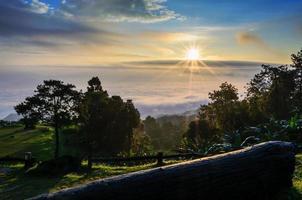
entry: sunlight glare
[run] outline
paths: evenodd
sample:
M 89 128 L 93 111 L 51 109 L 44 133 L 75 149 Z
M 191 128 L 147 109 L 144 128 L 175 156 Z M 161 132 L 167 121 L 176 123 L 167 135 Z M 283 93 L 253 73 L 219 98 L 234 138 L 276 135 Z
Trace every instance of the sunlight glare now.
M 199 50 L 196 48 L 190 48 L 186 53 L 186 59 L 189 60 L 199 60 L 200 56 L 199 54 Z

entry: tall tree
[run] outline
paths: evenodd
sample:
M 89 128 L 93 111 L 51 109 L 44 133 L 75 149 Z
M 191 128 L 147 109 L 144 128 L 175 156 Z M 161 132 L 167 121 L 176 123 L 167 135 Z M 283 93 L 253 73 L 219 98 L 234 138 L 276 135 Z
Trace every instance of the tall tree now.
M 239 106 L 238 95 L 238 89 L 234 86 L 233 85 L 226 82 L 225 82 L 220 85 L 220 89 L 209 93 L 209 98 L 211 102 L 210 102 L 208 106 L 211 111 L 214 116 L 216 123 L 217 128 L 218 128 L 224 131 L 231 131 L 236 128 L 236 121 L 234 117 L 235 117 L 236 111 Z
M 294 90 L 295 85 L 294 80 L 293 71 L 287 69 L 287 68 L 283 68 L 285 69 L 278 71 L 278 75 L 272 80 L 272 83 L 269 91 L 267 97 L 266 107 L 268 114 L 269 112 L 273 118 L 277 119 L 286 119 L 290 118 L 292 110 L 293 110 L 292 103 L 292 98 Z
M 42 84 L 37 86 L 36 94 L 32 97 L 26 99 L 26 101 L 16 106 L 17 113 L 24 105 L 30 105 L 30 109 L 26 109 L 22 116 L 27 116 L 32 117 L 32 112 L 34 109 L 35 116 L 38 116 L 40 120 L 53 126 L 55 130 L 55 151 L 54 155 L 56 159 L 59 155 L 59 141 L 60 143 L 59 132 L 60 128 L 69 123 L 76 117 L 77 113 L 78 104 L 80 97 L 80 93 L 75 90 L 75 86 L 71 84 L 65 84 L 61 81 L 57 80 L 45 80 Z
M 124 120 L 124 131 L 126 131 L 128 143 L 127 141 L 128 154 L 130 157 L 133 137 L 133 132 L 134 128 L 138 127 L 138 126 L 140 123 L 140 114 L 138 110 L 135 107 L 132 101 L 133 100 L 128 100 L 125 102 L 125 106 L 123 111 L 125 116 Z
M 162 150 L 163 148 L 163 144 L 162 135 L 165 133 L 162 133 L 162 130 L 159 123 L 157 123 L 156 119 L 150 116 L 147 116 L 143 122 L 144 124 L 144 129 L 147 135 L 149 135 L 151 139 L 151 143 L 154 148 L 154 149 L 158 150 Z
M 295 89 L 293 98 L 293 102 L 294 110 L 297 114 L 302 115 L 302 49 L 296 54 L 292 54 L 291 58 L 293 63 L 291 66 L 294 68 L 295 74 L 294 79 L 295 77 Z
M 84 132 L 86 136 L 86 146 L 88 157 L 88 167 L 91 168 L 91 159 L 93 154 L 112 155 L 127 151 L 130 154 L 133 136 L 133 129 L 139 125 L 140 121 L 139 113 L 133 104 L 131 100 L 124 102 L 120 96 L 114 96 L 110 97 L 107 92 L 102 89 L 101 82 L 98 77 L 94 77 L 88 81 L 88 87 L 80 106 L 80 121 Z
M 294 80 L 294 76 L 293 71 L 286 66 L 282 66 L 276 67 L 268 65 L 262 65 L 262 69 L 260 73 L 256 74 L 254 78 L 250 82 L 248 86 L 247 93 L 247 99 L 250 103 L 250 105 L 257 105 L 251 108 L 261 111 L 266 118 L 270 118 L 272 117 L 278 119 L 285 119 L 289 117 L 292 109 L 292 95 L 295 87 Z M 252 110 L 253 114 L 255 112 Z
M 55 158 L 59 157 L 59 129 L 72 121 L 72 119 L 76 117 L 77 113 L 78 104 L 80 96 L 79 92 L 75 90 L 75 86 L 71 84 L 64 84 L 64 82 L 57 80 L 47 80 L 42 84 L 37 86 L 36 95 L 42 102 L 40 109 L 44 121 L 48 123 L 55 128 Z
M 141 123 L 140 124 L 133 132 L 132 150 L 133 153 L 138 156 L 149 155 L 151 152 L 152 154 L 151 138 L 145 133 L 144 129 L 144 125 L 145 124 Z
M 112 96 L 109 101 L 108 110 L 109 110 L 108 123 L 106 134 L 106 138 L 110 141 L 106 143 L 108 144 L 106 148 L 108 152 L 112 152 L 114 154 L 120 152 L 127 152 L 130 156 L 133 137 L 133 129 L 139 125 L 140 121 L 140 115 L 138 111 L 133 104 L 131 100 L 127 100 L 125 103 L 120 96 Z
M 96 148 L 104 143 L 104 134 L 101 134 L 105 131 L 106 123 L 106 115 L 107 113 L 105 109 L 107 108 L 109 97 L 106 91 L 103 91 L 102 86 L 101 88 L 101 83 L 98 77 L 94 77 L 88 81 L 88 87 L 80 106 L 80 121 L 82 125 L 82 129 L 85 135 L 85 148 L 87 152 L 88 160 L 88 168 L 91 169 L 92 165 L 91 161 L 93 152 Z

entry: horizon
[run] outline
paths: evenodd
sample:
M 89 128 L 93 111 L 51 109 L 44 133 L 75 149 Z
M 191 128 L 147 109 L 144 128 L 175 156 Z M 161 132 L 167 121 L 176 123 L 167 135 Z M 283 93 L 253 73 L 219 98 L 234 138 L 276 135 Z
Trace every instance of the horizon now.
M 5 117 L 9 114 L 14 113 L 13 106 L 24 100 L 28 95 L 32 95 L 37 85 L 48 79 L 60 79 L 67 83 L 74 84 L 78 90 L 86 91 L 87 82 L 92 76 L 99 75 L 104 89 L 108 91 L 109 95 L 120 95 L 125 99 L 132 99 L 134 103 L 139 110 L 143 119 L 149 115 L 155 117 L 162 115 L 180 114 L 187 111 L 197 110 L 201 104 L 208 104 L 208 93 L 213 90 L 217 89 L 220 84 L 223 80 L 231 83 L 238 87 L 240 96 L 244 96 L 244 88 L 254 74 L 260 70 L 262 64 L 269 64 L 265 63 L 236 61 L 204 61 L 211 69 L 211 71 L 201 68 L 196 71 L 187 71 L 186 65 L 175 65 L 178 61 L 172 60 L 164 62 L 160 61 L 142 62 L 136 62 L 115 66 L 52 66 L 52 68 L 37 66 L 25 66 L 21 69 L 16 66 L 11 66 L 6 69 L 2 68 L 2 74 L 0 74 L 0 89 L 2 93 L 2 99 L 0 109 L 2 109 L 0 113 L 1 118 Z M 18 85 L 18 87 L 5 90 L 10 85 Z M 52 70 L 62 71 L 58 74 Z M 125 77 L 133 77 L 130 79 L 125 79 Z M 151 86 L 152 90 L 146 91 Z M 233 74 L 233 70 L 236 70 L 236 74 Z M 31 71 L 36 71 L 33 75 Z M 189 79 L 192 79 L 191 85 Z M 176 89 L 181 91 L 175 92 Z

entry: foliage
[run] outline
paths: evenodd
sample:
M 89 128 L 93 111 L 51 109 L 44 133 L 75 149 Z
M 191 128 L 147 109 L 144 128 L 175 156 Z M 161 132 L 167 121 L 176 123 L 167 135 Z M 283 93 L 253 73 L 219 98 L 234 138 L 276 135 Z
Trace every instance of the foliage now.
M 150 154 L 154 151 L 152 146 L 151 143 L 151 139 L 144 131 L 144 126 L 141 122 L 140 124 L 133 132 L 133 137 L 131 150 L 133 155 L 137 156 L 141 156 L 152 155 Z
M 42 116 L 39 110 L 39 105 L 42 103 L 38 97 L 34 96 L 32 97 L 27 97 L 24 102 L 21 103 L 15 106 L 15 109 L 18 114 L 22 115 L 23 119 L 22 117 L 21 122 L 23 122 L 25 126 L 25 129 L 31 129 L 35 128 L 36 124 L 38 123 Z
M 209 93 L 210 104 L 206 105 L 202 105 L 199 110 L 198 119 L 194 121 L 189 125 L 189 129 L 184 136 L 185 142 L 187 148 L 195 148 L 204 151 L 216 142 L 208 138 L 218 137 L 226 143 L 238 147 L 247 138 L 259 139 L 259 142 L 271 140 L 282 140 L 302 143 L 301 137 L 300 120 L 302 104 L 302 50 L 292 56 L 292 60 L 293 64 L 289 66 L 285 65 L 278 66 L 262 65 L 262 70 L 257 74 L 253 78 L 248 84 L 247 89 L 247 95 L 244 99 L 240 100 L 238 96 L 238 91 L 236 87 L 226 82 L 221 84 L 219 89 Z
M 54 156 L 56 159 L 59 155 L 59 130 L 65 125 L 69 124 L 76 116 L 76 112 L 78 104 L 80 97 L 80 93 L 75 90 L 75 86 L 70 84 L 65 84 L 61 81 L 55 80 L 46 80 L 42 84 L 37 86 L 37 89 L 34 96 L 26 98 L 26 100 L 15 107 L 16 112 L 22 115 L 25 126 L 30 128 L 40 120 L 53 126 L 55 130 L 55 152 Z
M 216 128 L 210 126 L 210 124 L 205 120 L 201 118 L 198 118 L 198 120 L 193 121 L 189 124 L 189 128 L 187 132 L 185 133 L 184 138 L 184 142 L 188 148 L 194 151 L 196 151 L 205 152 L 211 145 L 220 141 L 219 133 Z
M 146 117 L 147 118 L 143 121 L 145 134 L 149 136 L 151 140 L 151 144 L 155 152 L 156 151 L 170 151 L 179 148 L 181 145 L 182 137 L 186 130 L 189 123 L 189 121 L 186 117 L 182 116 L 173 115 L 171 116 L 166 116 L 160 117 L 156 119 L 150 116 Z
M 291 66 L 294 70 L 294 77 L 295 85 L 295 89 L 293 93 L 293 102 L 294 112 L 300 115 L 302 115 L 302 49 L 296 54 L 292 54 L 291 58 L 293 63 Z
M 80 130 L 79 126 L 75 125 L 71 125 L 73 126 L 68 126 L 63 128 L 61 131 L 61 138 L 60 136 L 61 143 L 60 141 L 61 146 L 60 147 L 62 156 L 67 155 L 75 157 L 81 160 L 84 159 L 85 155 L 84 145 L 85 139 L 83 132 Z
M 255 75 L 249 84 L 247 89 L 248 93 L 247 100 L 252 102 L 257 105 L 261 108 L 260 110 L 266 118 L 285 119 L 289 118 L 293 109 L 292 105 L 292 101 L 293 97 L 292 95 L 295 88 L 294 77 L 294 71 L 285 66 L 274 67 L 269 65 L 262 65 L 262 69 L 260 73 Z
M 232 84 L 225 82 L 220 85 L 220 89 L 209 93 L 209 97 L 211 101 L 208 105 L 202 105 L 199 110 L 199 113 L 196 120 L 191 122 L 188 130 L 184 136 L 185 145 L 189 148 L 194 150 L 198 150 L 204 152 L 211 146 L 216 143 L 222 141 L 222 136 L 224 132 L 229 133 L 245 125 L 246 121 L 248 117 L 247 110 L 246 101 L 239 102 L 238 91 Z
M 23 126 L 22 123 L 19 122 L 7 121 L 0 120 L 0 128 L 4 128 L 15 127 L 22 127 Z
M 89 165 L 91 169 L 91 160 L 92 154 L 97 155 L 115 155 L 123 151 L 127 151 L 130 155 L 133 136 L 133 129 L 139 125 L 140 117 L 138 110 L 134 106 L 131 100 L 124 102 L 122 98 L 118 96 L 114 96 L 110 97 L 107 92 L 102 89 L 101 83 L 98 77 L 93 77 L 88 83 L 88 87 L 86 92 L 80 105 L 79 117 L 81 125 L 81 129 L 85 136 L 85 149 L 87 153 Z
M 211 119 L 211 121 L 215 120 L 215 122 L 211 122 L 211 124 L 216 126 L 216 128 L 229 132 L 242 126 L 246 123 L 247 119 L 247 113 L 246 108 L 245 101 L 240 102 L 238 95 L 238 89 L 231 84 L 225 82 L 220 85 L 220 89 L 209 93 L 209 97 L 210 101 L 211 101 L 207 107 L 201 107 L 200 112 L 201 112 L 199 117 L 205 119 Z
M 288 121 L 284 120 L 278 121 L 280 120 L 271 120 L 268 122 L 260 124 L 256 127 L 251 127 L 249 126 L 243 127 L 231 133 L 225 134 L 224 138 L 224 142 L 230 144 L 234 147 L 239 147 L 242 142 L 248 138 L 256 138 L 252 141 L 256 143 L 274 140 L 286 141 L 293 142 L 297 144 L 302 144 L 302 123 L 302 119 L 291 119 Z

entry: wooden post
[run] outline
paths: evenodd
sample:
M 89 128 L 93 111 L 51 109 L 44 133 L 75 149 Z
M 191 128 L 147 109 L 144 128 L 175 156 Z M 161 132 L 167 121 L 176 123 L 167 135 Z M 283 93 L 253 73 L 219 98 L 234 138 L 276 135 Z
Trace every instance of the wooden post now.
M 32 153 L 30 152 L 25 152 L 24 157 L 24 168 L 27 169 L 28 169 L 33 166 L 32 155 Z
M 157 164 L 158 166 L 162 166 L 164 164 L 163 161 L 163 152 L 158 152 L 157 157 Z

